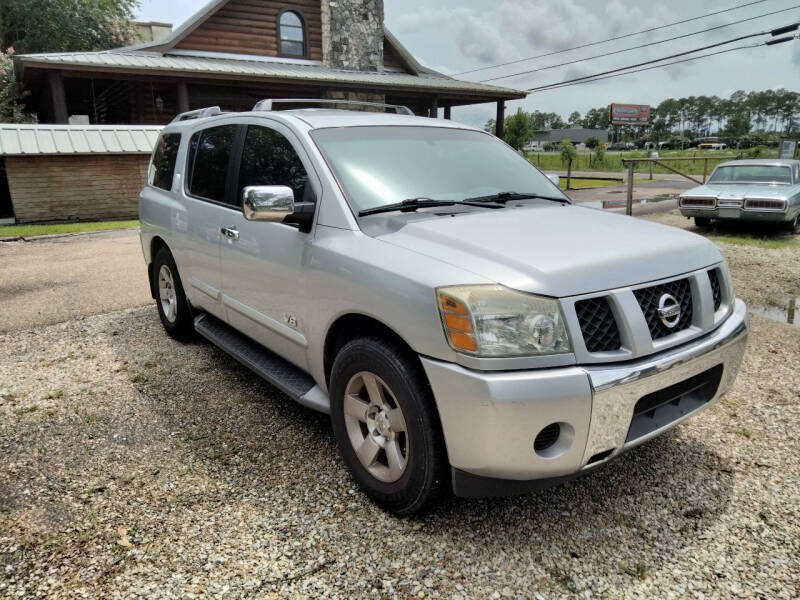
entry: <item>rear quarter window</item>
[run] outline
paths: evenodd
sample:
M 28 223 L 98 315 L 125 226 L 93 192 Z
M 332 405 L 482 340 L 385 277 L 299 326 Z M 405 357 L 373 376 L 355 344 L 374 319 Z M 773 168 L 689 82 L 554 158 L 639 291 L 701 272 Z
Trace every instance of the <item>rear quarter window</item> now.
M 153 155 L 148 176 L 148 184 L 155 187 L 166 190 L 171 190 L 178 152 L 181 140 L 181 134 L 162 134 L 158 140 Z

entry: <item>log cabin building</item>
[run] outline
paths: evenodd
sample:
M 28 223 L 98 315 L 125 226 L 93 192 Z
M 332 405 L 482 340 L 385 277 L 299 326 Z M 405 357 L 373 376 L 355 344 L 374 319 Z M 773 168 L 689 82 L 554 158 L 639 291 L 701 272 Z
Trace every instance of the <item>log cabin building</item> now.
M 452 106 L 495 102 L 501 138 L 505 100 L 524 98 L 525 92 L 451 78 L 421 65 L 383 25 L 383 0 L 214 0 L 168 37 L 108 51 L 18 55 L 14 57 L 16 75 L 26 93 L 27 109 L 38 116 L 39 125 L 0 125 L 0 223 L 135 217 L 152 145 L 160 128 L 181 112 L 217 105 L 227 111 L 250 111 L 258 101 L 267 98 L 322 98 L 367 101 L 406 105 L 419 115 L 450 118 Z
M 524 91 L 453 79 L 421 65 L 383 25 L 383 0 L 213 0 L 166 39 L 106 51 L 20 55 L 14 58 L 18 79 L 27 91 L 27 108 L 38 115 L 40 123 L 111 125 L 165 125 L 179 112 L 218 105 L 224 110 L 247 111 L 263 98 L 338 98 L 404 104 L 420 115 L 438 116 L 440 106 L 447 119 L 453 106 L 494 102 L 501 118 L 506 100 L 524 98 Z

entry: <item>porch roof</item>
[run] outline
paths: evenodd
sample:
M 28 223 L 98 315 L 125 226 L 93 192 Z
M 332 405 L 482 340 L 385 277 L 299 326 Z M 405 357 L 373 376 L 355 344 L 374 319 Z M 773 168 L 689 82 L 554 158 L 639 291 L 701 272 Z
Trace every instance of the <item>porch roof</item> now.
M 167 75 L 177 77 L 195 77 L 282 82 L 318 83 L 323 85 L 339 84 L 377 91 L 402 91 L 441 95 L 460 96 L 477 102 L 524 98 L 527 93 L 515 89 L 458 80 L 427 69 L 416 74 L 390 70 L 373 72 L 338 70 L 325 67 L 318 61 L 302 60 L 289 61 L 273 58 L 172 51 L 166 54 L 134 49 L 118 49 L 113 51 L 19 55 L 13 57 L 18 69 L 35 68 L 64 70 L 159 75 Z

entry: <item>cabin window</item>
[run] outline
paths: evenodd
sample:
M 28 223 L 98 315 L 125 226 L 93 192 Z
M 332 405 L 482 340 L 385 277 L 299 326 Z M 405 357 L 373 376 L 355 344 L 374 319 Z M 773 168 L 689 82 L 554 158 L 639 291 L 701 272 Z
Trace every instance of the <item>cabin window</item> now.
M 302 17 L 295 11 L 287 10 L 280 15 L 279 22 L 279 52 L 282 56 L 297 57 L 302 58 L 306 56 L 306 45 L 305 26 Z

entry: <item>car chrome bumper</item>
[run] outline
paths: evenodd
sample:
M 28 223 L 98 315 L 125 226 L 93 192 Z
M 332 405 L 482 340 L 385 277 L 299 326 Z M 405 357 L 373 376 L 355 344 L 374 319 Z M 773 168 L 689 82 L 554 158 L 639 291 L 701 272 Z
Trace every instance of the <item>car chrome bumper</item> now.
M 641 360 L 615 365 L 579 366 L 515 372 L 480 372 L 423 357 L 422 362 L 432 387 L 440 415 L 457 494 L 471 496 L 503 495 L 536 488 L 588 470 L 661 433 L 716 402 L 732 385 L 744 353 L 748 329 L 745 304 L 738 299 L 729 318 L 714 331 L 700 339 Z M 655 419 L 645 433 L 631 439 L 634 408 L 643 397 L 673 388 L 716 367 L 721 372 L 716 389 L 700 402 L 695 399 L 680 410 L 682 400 L 676 400 L 676 408 Z M 542 453 L 534 451 L 534 441 L 538 433 L 552 423 L 559 423 L 561 433 L 555 444 Z
M 709 209 L 682 207 L 679 210 L 682 215 L 688 218 L 697 218 L 695 217 L 725 220 L 739 220 L 775 223 L 790 221 L 793 217 L 792 211 L 773 210 L 743 209 L 739 207 L 721 207 L 713 209 Z

